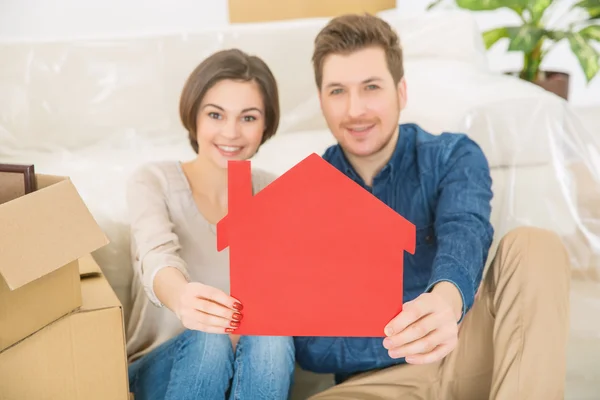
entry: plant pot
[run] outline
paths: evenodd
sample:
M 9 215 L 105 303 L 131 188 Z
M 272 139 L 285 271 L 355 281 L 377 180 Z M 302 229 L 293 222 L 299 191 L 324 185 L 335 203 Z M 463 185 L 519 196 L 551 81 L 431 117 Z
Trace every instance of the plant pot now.
M 531 82 L 553 93 L 566 100 L 568 100 L 569 88 L 569 81 L 570 75 L 566 73 L 562 72 L 554 71 L 546 71 L 541 70 L 538 79 L 533 82 Z M 517 77 L 521 74 L 518 72 L 508 72 L 507 74 Z
M 561 97 L 566 100 L 568 100 L 569 88 L 569 74 L 563 72 L 553 71 L 540 71 L 540 76 L 534 83 L 547 90 Z
M 570 75 L 567 73 L 556 71 L 548 71 L 540 70 L 539 73 L 538 79 L 532 82 L 533 83 L 558 96 L 568 101 L 569 89 L 569 81 Z M 519 72 L 512 74 L 515 76 L 519 77 Z

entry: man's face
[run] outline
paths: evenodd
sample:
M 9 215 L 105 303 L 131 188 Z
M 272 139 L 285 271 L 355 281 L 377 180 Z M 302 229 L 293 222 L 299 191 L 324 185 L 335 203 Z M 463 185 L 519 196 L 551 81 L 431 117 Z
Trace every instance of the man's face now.
M 400 113 L 406 103 L 406 88 L 404 79 L 396 86 L 388 69 L 384 50 L 379 47 L 370 47 L 346 55 L 334 54 L 327 56 L 323 64 L 322 83 L 319 95 L 323 114 L 332 133 L 345 152 L 355 157 L 371 157 L 383 152 L 388 147 L 393 145 L 392 139 L 397 131 Z

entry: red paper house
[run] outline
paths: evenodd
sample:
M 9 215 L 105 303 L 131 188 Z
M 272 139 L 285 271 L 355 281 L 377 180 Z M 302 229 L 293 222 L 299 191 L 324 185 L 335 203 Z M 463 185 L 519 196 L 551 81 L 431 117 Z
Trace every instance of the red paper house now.
M 217 225 L 217 246 L 219 251 L 230 247 L 230 295 L 242 301 L 244 317 L 236 333 L 248 335 L 317 336 L 359 336 L 383 337 L 386 324 L 401 311 L 403 294 L 403 259 L 405 250 L 414 255 L 416 235 L 415 226 L 316 154 L 311 154 L 253 197 L 250 161 L 229 162 L 229 213 Z

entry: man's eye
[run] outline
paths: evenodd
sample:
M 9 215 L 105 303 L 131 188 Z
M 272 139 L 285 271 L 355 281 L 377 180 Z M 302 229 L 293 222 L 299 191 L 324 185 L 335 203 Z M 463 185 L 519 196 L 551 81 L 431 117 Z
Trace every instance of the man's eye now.
M 333 95 L 334 95 L 338 94 L 342 92 L 342 89 L 338 88 L 339 89 L 334 89 L 329 93 Z
M 376 85 L 372 84 L 370 85 L 368 85 L 367 88 L 369 90 L 374 90 L 380 88 Z

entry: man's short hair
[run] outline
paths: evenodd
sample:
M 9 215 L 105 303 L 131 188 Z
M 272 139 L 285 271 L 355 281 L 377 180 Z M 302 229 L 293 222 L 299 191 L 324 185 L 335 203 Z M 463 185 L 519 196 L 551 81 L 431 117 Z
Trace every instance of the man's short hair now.
M 398 35 L 387 22 L 380 18 L 367 13 L 368 14 L 347 14 L 333 18 L 317 35 L 314 42 L 314 50 L 312 60 L 317 88 L 321 89 L 322 82 L 323 64 L 326 57 L 332 54 L 348 54 L 370 47 L 379 47 L 384 50 L 388 68 L 396 85 L 404 77 L 403 56 Z

